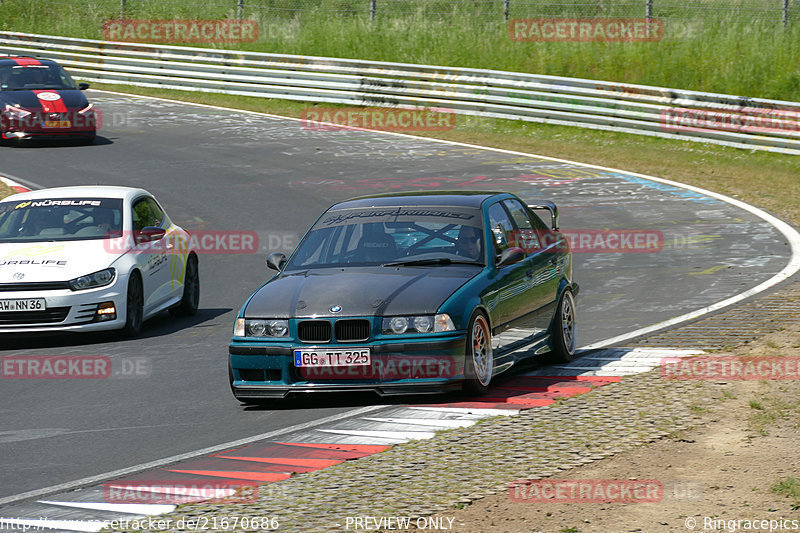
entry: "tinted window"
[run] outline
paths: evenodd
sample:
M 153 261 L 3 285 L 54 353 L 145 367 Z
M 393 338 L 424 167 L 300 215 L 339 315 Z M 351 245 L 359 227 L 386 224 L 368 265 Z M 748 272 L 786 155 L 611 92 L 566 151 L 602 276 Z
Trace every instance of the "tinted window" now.
M 521 204 L 518 200 L 510 199 L 503 202 L 514 221 L 518 229 L 514 234 L 514 243 L 510 245 L 524 249 L 526 253 L 533 253 L 541 248 L 540 237 L 544 237 L 541 232 L 542 228 L 538 227 L 533 221 L 541 223 L 535 216 L 530 214 L 526 207 Z
M 122 235 L 122 200 L 114 199 L 104 199 L 58 198 L 26 201 L 0 202 L 0 242 L 23 242 L 56 241 L 95 239 Z
M 313 268 L 346 265 L 373 265 L 396 261 L 439 259 L 483 263 L 483 232 L 481 226 L 480 210 L 426 206 L 421 208 L 405 207 L 351 209 L 326 213 L 314 226 L 299 245 L 286 268 Z
M 488 212 L 490 221 L 490 228 L 495 248 L 495 252 L 498 254 L 511 246 L 516 242 L 514 226 L 506 211 L 500 203 L 491 205 Z
M 133 227 L 134 231 L 138 231 L 148 226 L 161 227 L 164 221 L 164 213 L 155 201 L 151 198 L 145 198 L 136 202 L 133 207 Z
M 22 90 L 45 89 L 77 89 L 76 84 L 66 72 L 58 65 L 8 65 L 0 66 L 0 90 Z

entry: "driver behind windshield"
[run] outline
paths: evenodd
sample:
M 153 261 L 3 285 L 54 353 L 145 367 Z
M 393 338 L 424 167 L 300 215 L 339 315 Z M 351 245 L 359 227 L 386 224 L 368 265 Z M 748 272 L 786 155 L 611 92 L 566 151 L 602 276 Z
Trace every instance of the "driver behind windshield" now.
M 479 229 L 471 226 L 463 225 L 460 229 L 455 243 L 457 254 L 471 260 L 482 261 L 481 252 L 481 235 Z

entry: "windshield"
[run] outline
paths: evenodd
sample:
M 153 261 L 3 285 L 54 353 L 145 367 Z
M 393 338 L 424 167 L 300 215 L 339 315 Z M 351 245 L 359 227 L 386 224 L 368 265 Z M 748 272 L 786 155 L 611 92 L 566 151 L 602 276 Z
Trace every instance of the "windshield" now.
M 59 198 L 57 199 L 41 199 L 26 201 L 0 202 L 0 243 L 23 242 L 90 240 L 122 236 L 122 199 L 113 199 Z
M 52 64 L 42 64 L 40 65 L 8 65 L 0 66 L 0 90 L 4 91 L 21 90 L 54 89 L 77 89 L 77 85 L 61 66 Z
M 351 209 L 328 212 L 315 224 L 297 248 L 286 267 L 287 270 L 343 266 L 394 265 L 398 263 L 415 262 L 430 265 L 467 262 L 477 264 L 484 264 L 485 247 L 480 210 L 445 207 L 425 206 L 417 208 L 406 207 Z

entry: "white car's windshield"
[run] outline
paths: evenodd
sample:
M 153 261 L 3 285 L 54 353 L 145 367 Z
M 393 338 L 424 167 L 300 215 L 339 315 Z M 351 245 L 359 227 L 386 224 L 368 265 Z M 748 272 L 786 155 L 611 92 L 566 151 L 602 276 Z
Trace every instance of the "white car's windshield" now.
M 0 202 L 0 243 L 22 242 L 63 241 L 100 239 L 122 236 L 122 199 L 86 198 L 55 198 L 20 201 Z
M 299 245 L 285 269 L 289 270 L 345 266 L 417 264 L 484 263 L 484 249 L 481 210 L 447 207 L 423 206 L 339 210 L 326 213 L 314 226 Z

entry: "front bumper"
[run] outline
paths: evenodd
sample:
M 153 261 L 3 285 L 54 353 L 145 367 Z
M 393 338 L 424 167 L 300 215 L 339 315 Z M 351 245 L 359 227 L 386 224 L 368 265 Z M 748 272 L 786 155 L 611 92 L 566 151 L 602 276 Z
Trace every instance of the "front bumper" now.
M 46 302 L 46 309 L 42 311 L 0 312 L 0 333 L 30 333 L 52 331 L 97 331 L 118 329 L 123 327 L 125 322 L 125 303 L 127 290 L 127 280 L 118 274 L 113 283 L 108 286 L 80 291 L 73 291 L 69 289 L 12 291 L 6 290 L 0 291 L 0 300 L 44 298 Z M 97 312 L 99 304 L 112 301 L 116 309 L 116 318 L 101 320 Z
M 0 132 L 0 137 L 4 140 L 29 140 L 33 139 L 50 140 L 73 139 L 92 139 L 96 138 L 96 131 L 92 130 L 75 130 L 65 129 L 61 131 L 49 130 L 33 131 L 29 130 L 21 131 L 6 131 Z
M 23 119 L 16 118 L 0 117 L 0 138 L 7 140 L 39 139 L 96 138 L 97 120 L 95 116 L 85 116 L 80 114 L 79 110 L 70 110 L 59 114 L 57 122 L 70 122 L 68 127 L 47 126 L 40 113 L 35 112 L 30 116 Z
M 345 349 L 349 347 L 370 347 L 372 356 L 372 364 L 364 367 L 325 367 L 309 369 L 295 367 L 293 354 L 295 349 L 307 349 L 309 345 L 288 343 L 244 342 L 234 341 L 229 347 L 231 387 L 236 398 L 242 400 L 251 399 L 282 398 L 291 393 L 372 391 L 382 395 L 423 394 L 443 393 L 459 389 L 464 378 L 466 332 L 455 332 L 432 339 L 388 341 L 326 345 L 325 349 Z

